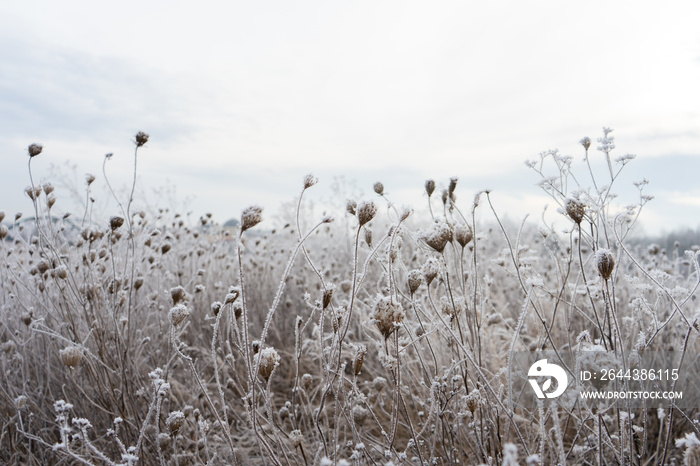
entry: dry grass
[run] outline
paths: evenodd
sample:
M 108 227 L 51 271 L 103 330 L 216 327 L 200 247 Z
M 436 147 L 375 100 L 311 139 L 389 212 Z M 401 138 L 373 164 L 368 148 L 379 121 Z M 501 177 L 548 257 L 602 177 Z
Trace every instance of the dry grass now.
M 697 461 L 697 411 L 668 406 L 664 411 L 635 409 L 620 403 L 604 412 L 586 403 L 549 402 L 531 406 L 515 399 L 511 369 L 517 353 L 594 347 L 627 367 L 640 351 L 671 350 L 693 355 L 698 345 L 697 322 L 698 253 L 627 246 L 627 235 L 648 198 L 641 190 L 636 205 L 616 210 L 611 190 L 629 158 L 611 161 L 612 139 L 607 129 L 599 142 L 610 172 L 607 180 L 596 179 L 588 165 L 577 173 L 571 159 L 550 151 L 528 165 L 542 176 L 541 186 L 559 206 L 570 227 L 564 232 L 524 222 L 515 228 L 501 223 L 489 192 L 480 192 L 467 204 L 456 203 L 457 178 L 450 180 L 444 192 L 435 191 L 435 182 L 425 183 L 430 215 L 419 219 L 410 209 L 397 210 L 377 182 L 375 201 L 349 202 L 345 221 L 303 219 L 302 200 L 317 182 L 311 175 L 304 179 L 292 225 L 265 225 L 259 206 L 244 210 L 240 230 L 223 229 L 204 216 L 196 226 L 163 211 L 157 218 L 131 211 L 134 191 L 108 222 L 94 223 L 84 217 L 80 231 L 72 232 L 70 219 L 52 217 L 53 187 L 33 184 L 27 191 L 35 206 L 34 222 L 9 221 L 1 229 L 0 385 L 0 461 L 10 464 L 477 464 L 660 464 L 684 457 L 687 465 Z M 135 139 L 134 166 L 149 137 L 140 132 Z M 491 213 L 494 222 L 480 224 L 474 219 L 479 208 Z M 40 155 L 41 146 L 31 145 L 29 164 Z M 588 159 L 589 141 L 581 141 Z

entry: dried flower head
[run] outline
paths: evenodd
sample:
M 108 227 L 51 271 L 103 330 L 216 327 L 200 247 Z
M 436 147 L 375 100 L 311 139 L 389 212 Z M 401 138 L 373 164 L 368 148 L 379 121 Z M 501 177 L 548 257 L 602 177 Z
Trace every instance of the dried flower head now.
M 39 144 L 33 143 L 28 146 L 28 153 L 30 157 L 34 157 L 38 155 L 42 152 L 43 148 L 43 146 Z
M 124 223 L 124 218 L 119 216 L 112 216 L 110 219 L 110 227 L 112 231 L 113 231 L 121 227 Z
M 585 214 L 585 205 L 581 201 L 572 198 L 568 198 L 565 203 L 565 207 L 567 215 L 577 224 L 580 224 Z
M 384 191 L 384 187 L 382 183 L 380 182 L 376 182 L 373 187 L 375 193 L 382 195 Z
M 436 278 L 439 272 L 439 263 L 437 259 L 430 257 L 422 267 L 422 272 L 426 280 L 428 287 L 432 281 Z
M 410 294 L 413 295 L 421 285 L 423 280 L 423 273 L 419 270 L 415 269 L 410 271 L 408 275 L 408 283 Z
M 181 411 L 174 411 L 169 414 L 166 421 L 166 425 L 170 433 L 170 434 L 174 436 L 178 434 L 185 421 L 185 414 Z
M 315 185 L 318 181 L 318 179 L 311 174 L 307 174 L 304 178 L 304 189 L 307 189 Z
M 425 190 L 429 197 L 432 195 L 435 190 L 436 186 L 435 181 L 431 179 L 425 181 Z
M 451 225 L 444 221 L 439 221 L 434 223 L 428 231 L 424 232 L 421 238 L 425 243 L 436 251 L 441 253 L 444 249 L 448 242 L 452 241 L 453 237 L 453 231 Z
M 357 215 L 360 226 L 362 226 L 366 224 L 373 219 L 377 212 L 377 208 L 373 201 L 365 201 L 360 203 L 357 209 Z
M 149 134 L 148 134 L 144 132 L 140 131 L 136 134 L 135 139 L 135 143 L 137 147 L 141 147 L 147 143 L 149 139 Z
M 169 317 L 173 325 L 176 326 L 180 325 L 190 314 L 190 310 L 183 304 L 178 304 L 172 308 L 169 312 Z
M 51 194 L 54 190 L 55 189 L 51 182 L 45 182 L 43 185 L 43 190 L 46 194 L 47 195 Z
M 356 349 L 353 359 L 353 371 L 355 376 L 359 375 L 365 358 L 367 352 L 367 348 L 364 344 L 360 344 Z
M 370 318 L 375 324 L 384 338 L 388 338 L 395 329 L 398 324 L 402 323 L 405 317 L 405 312 L 400 303 L 393 301 L 391 297 L 381 297 L 376 302 L 374 308 L 370 314 Z
M 174 305 L 176 305 L 186 297 L 186 291 L 183 286 L 178 286 L 171 289 L 170 290 L 170 294 Z
M 93 182 L 94 182 L 96 178 L 93 174 L 87 173 L 85 176 L 86 182 L 89 187 Z
M 267 347 L 260 350 L 256 355 L 256 362 L 260 361 L 259 362 L 259 368 L 258 372 L 265 380 L 269 380 L 272 373 L 277 366 L 279 366 L 280 359 L 279 355 L 275 349 L 271 347 Z
M 59 351 L 60 358 L 65 366 L 70 368 L 75 367 L 79 364 L 82 358 L 83 352 L 81 348 L 74 345 L 70 345 Z
M 369 228 L 365 228 L 364 235 L 365 242 L 367 243 L 368 247 L 372 248 L 372 243 L 373 235 L 372 230 Z
M 600 249 L 595 253 L 596 265 L 600 274 L 604 280 L 608 280 L 611 276 L 614 268 L 615 263 L 613 255 L 611 251 L 607 249 Z
M 242 212 L 241 221 L 241 232 L 245 231 L 259 224 L 262 220 L 262 213 L 263 209 L 259 206 L 252 206 L 247 208 Z
M 136 277 L 134 280 L 134 289 L 138 290 L 139 289 L 143 286 L 144 281 L 144 277 Z
M 55 195 L 53 194 L 49 194 L 46 199 L 47 205 L 48 208 L 51 209 L 55 203 L 57 199 Z
M 464 248 L 473 238 L 473 232 L 470 226 L 467 224 L 458 223 L 454 229 L 454 236 L 458 243 Z
M 323 292 L 322 307 L 324 310 L 330 305 L 335 287 L 331 284 L 329 284 Z
M 457 177 L 454 177 L 450 178 L 450 181 L 448 189 L 449 194 L 453 194 L 456 188 L 457 183 L 458 179 Z
M 346 210 L 348 213 L 352 215 L 356 215 L 357 204 L 356 201 L 350 199 L 346 201 Z
M 579 141 L 586 151 L 590 148 L 591 143 L 591 139 L 588 137 L 584 137 Z
M 0 224 L 0 240 L 4 240 L 7 236 L 9 233 L 9 229 L 4 224 Z

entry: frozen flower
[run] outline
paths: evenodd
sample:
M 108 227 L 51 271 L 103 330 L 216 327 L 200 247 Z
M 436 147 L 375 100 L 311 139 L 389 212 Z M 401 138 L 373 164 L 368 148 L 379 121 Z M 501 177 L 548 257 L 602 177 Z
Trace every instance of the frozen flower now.
M 396 327 L 399 324 L 405 319 L 405 312 L 400 303 L 393 301 L 391 297 L 381 297 L 376 302 L 374 308 L 370 314 L 371 319 L 385 338 L 389 337 Z
M 241 219 L 241 232 L 245 231 L 259 224 L 262 220 L 262 207 L 256 206 L 252 206 L 245 209 L 242 214 Z
M 256 361 L 259 365 L 258 373 L 267 381 L 276 367 L 279 366 L 280 356 L 274 348 L 270 347 L 266 347 L 261 350 L 255 355 Z

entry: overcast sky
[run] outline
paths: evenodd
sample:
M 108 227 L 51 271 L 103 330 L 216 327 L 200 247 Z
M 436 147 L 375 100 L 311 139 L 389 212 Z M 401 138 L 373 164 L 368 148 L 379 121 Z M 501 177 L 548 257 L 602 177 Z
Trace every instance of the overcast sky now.
M 700 27 L 699 1 L 658 2 L 562 1 L 441 2 L 217 1 L 120 1 L 29 1 L 0 3 L 0 210 L 31 212 L 31 202 L 22 192 L 28 183 L 26 146 L 33 142 L 44 144 L 44 152 L 31 163 L 36 179 L 49 179 L 52 165 L 75 164 L 80 184 L 86 171 L 99 176 L 94 188 L 101 193 L 103 154 L 115 153 L 107 165 L 108 175 L 120 194 L 129 185 L 133 159 L 133 135 L 140 130 L 150 133 L 151 140 L 139 156 L 139 182 L 144 192 L 166 185 L 177 187 L 176 199 L 194 198 L 189 205 L 195 216 L 211 211 L 219 222 L 238 216 L 245 206 L 261 203 L 269 213 L 298 194 L 303 176 L 311 171 L 321 179 L 312 198 L 319 202 L 348 195 L 331 190 L 335 179 L 343 175 L 348 193 L 357 190 L 371 198 L 373 182 L 382 181 L 394 202 L 424 208 L 423 183 L 429 177 L 445 184 L 450 176 L 459 176 L 458 198 L 468 203 L 476 191 L 491 187 L 498 210 L 518 220 L 529 212 L 535 222 L 547 201 L 524 162 L 551 148 L 574 157 L 577 169 L 584 169 L 581 137 L 599 138 L 603 126 L 615 128 L 616 155 L 637 154 L 619 181 L 622 204 L 635 203 L 633 181 L 649 178 L 648 194 L 656 196 L 640 217 L 645 231 L 653 233 L 681 226 L 700 227 Z M 67 196 L 55 208 L 72 209 Z M 146 202 L 159 202 L 152 193 Z

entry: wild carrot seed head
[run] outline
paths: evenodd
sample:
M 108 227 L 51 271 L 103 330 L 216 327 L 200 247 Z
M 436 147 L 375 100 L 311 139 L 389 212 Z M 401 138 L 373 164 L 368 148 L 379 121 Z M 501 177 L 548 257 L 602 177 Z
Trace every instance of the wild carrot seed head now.
M 28 153 L 30 157 L 30 158 L 34 157 L 38 155 L 42 152 L 43 148 L 43 146 L 39 144 L 33 143 L 28 146 Z

